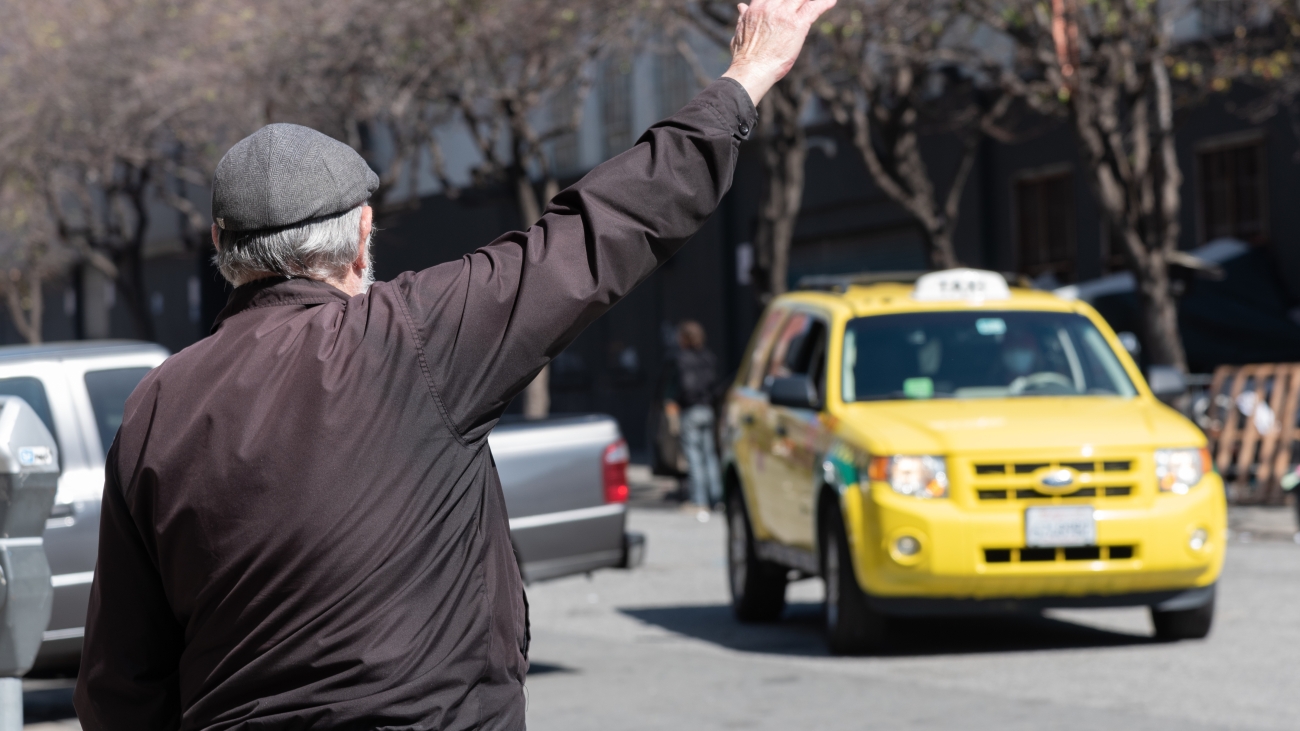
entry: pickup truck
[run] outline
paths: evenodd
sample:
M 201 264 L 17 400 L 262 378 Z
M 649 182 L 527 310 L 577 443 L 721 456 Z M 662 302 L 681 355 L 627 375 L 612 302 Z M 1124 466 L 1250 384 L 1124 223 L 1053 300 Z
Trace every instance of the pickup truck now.
M 97 557 L 99 517 L 106 453 L 122 421 L 126 399 L 147 372 L 170 355 L 159 345 L 129 341 L 89 341 L 28 346 L 0 346 L 0 395 L 20 396 L 32 406 L 58 441 L 61 472 L 55 505 L 46 526 L 45 545 L 51 568 L 54 597 L 52 613 L 34 669 L 44 673 L 68 672 L 79 663 L 87 605 Z M 608 567 L 632 568 L 640 564 L 645 551 L 643 536 L 625 531 L 628 449 L 615 421 L 606 415 L 586 415 L 535 421 L 504 421 L 488 438 L 500 474 L 509 515 L 512 538 L 524 581 L 540 581 Z

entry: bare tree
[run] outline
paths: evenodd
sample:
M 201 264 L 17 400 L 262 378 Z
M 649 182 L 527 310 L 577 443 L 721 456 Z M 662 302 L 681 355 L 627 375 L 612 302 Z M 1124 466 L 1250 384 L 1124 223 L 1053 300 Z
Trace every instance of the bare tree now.
M 617 4 L 568 2 L 564 0 L 473 0 L 452 5 L 452 22 L 456 40 L 455 55 L 450 71 L 455 82 L 448 94 L 475 145 L 480 161 L 473 171 L 473 184 L 481 186 L 505 184 L 515 199 L 521 225 L 528 226 L 541 217 L 543 205 L 558 192 L 556 170 L 548 151 L 553 140 L 576 132 L 581 122 L 585 99 L 593 83 L 596 61 L 619 39 L 626 50 L 633 18 L 631 9 Z M 535 419 L 549 412 L 548 369 L 543 370 L 525 392 L 524 414 Z
M 1104 225 L 1110 239 L 1121 246 L 1137 281 L 1142 308 L 1146 350 L 1152 363 L 1186 368 L 1186 358 L 1179 331 L 1170 265 L 1199 268 L 1199 261 L 1178 249 L 1181 207 L 1180 189 L 1183 179 L 1175 148 L 1175 109 L 1203 100 L 1206 81 L 1211 92 L 1224 89 L 1211 73 L 1196 72 L 1205 57 L 1219 57 L 1232 46 L 1210 34 L 1176 45 L 1171 35 L 1177 18 L 1195 7 L 1188 3 L 1168 5 L 1138 0 L 1107 0 L 1082 4 L 1074 0 L 1053 0 L 1050 7 L 1030 0 L 998 0 L 973 6 L 981 19 L 1014 40 L 1016 77 L 1025 81 L 1023 97 L 1042 111 L 1067 115 L 1074 129 L 1091 187 L 1101 207 Z
M 138 3 L 127 0 L 51 0 L 34 7 L 21 3 L 6 3 L 6 19 L 27 32 L 10 36 L 24 57 L 23 73 L 7 77 L 1 90 L 7 103 L 27 110 L 31 123 L 23 132 L 21 161 L 13 161 L 43 194 L 60 238 L 77 253 L 77 258 L 112 281 L 129 312 L 138 338 L 153 339 L 154 331 L 144 280 L 144 247 L 156 202 L 169 201 L 194 209 L 165 184 L 177 178 L 203 178 L 188 165 L 194 157 L 186 153 L 212 146 L 222 110 L 236 108 L 218 71 L 230 48 L 217 45 L 231 40 L 222 30 L 243 16 L 238 2 L 182 0 L 172 3 Z
M 242 67 L 243 78 L 238 85 L 251 91 L 261 105 L 258 123 L 293 122 L 310 126 L 351 144 L 380 175 L 381 185 L 371 201 L 383 213 L 395 205 L 409 207 L 418 204 L 419 173 L 430 172 L 454 193 L 454 187 L 445 175 L 437 130 L 449 123 L 454 107 L 448 98 L 454 84 L 452 74 L 459 48 L 452 3 L 426 0 L 390 0 L 379 10 L 373 2 L 358 0 L 286 0 L 263 9 L 258 16 L 256 34 L 257 60 Z M 406 192 L 397 201 L 390 193 L 396 189 Z
M 1007 70 L 995 60 L 968 51 L 980 30 L 960 2 L 945 0 L 899 0 L 887 4 L 870 0 L 843 0 L 828 18 L 818 39 L 823 70 L 817 92 L 837 120 L 849 130 L 856 148 L 877 186 L 917 221 L 923 232 L 929 264 L 938 270 L 959 264 L 953 241 L 966 184 L 976 160 L 981 138 L 987 134 L 1005 140 L 1012 135 L 1004 123 L 1016 97 L 1002 87 Z M 961 153 L 945 194 L 936 185 L 938 177 L 921 153 L 920 139 L 924 134 L 954 133 L 960 141 Z
M 49 217 L 44 198 L 27 180 L 12 174 L 0 187 L 0 289 L 14 326 L 26 341 L 34 344 L 42 342 L 43 308 L 43 285 L 45 281 L 62 273 L 74 256 L 59 241 L 54 223 Z
M 760 120 L 754 139 L 761 149 L 764 180 L 754 237 L 755 254 L 754 275 L 759 300 L 764 303 L 787 290 L 790 251 L 802 202 L 806 179 L 807 139 L 802 115 L 813 96 L 819 68 L 809 57 L 814 49 L 806 47 L 804 53 L 788 74 L 775 85 L 759 106 Z M 734 3 L 698 0 L 676 6 L 676 11 L 691 22 L 694 27 L 721 48 L 728 48 L 736 20 Z M 682 45 L 682 52 L 689 55 L 689 47 Z

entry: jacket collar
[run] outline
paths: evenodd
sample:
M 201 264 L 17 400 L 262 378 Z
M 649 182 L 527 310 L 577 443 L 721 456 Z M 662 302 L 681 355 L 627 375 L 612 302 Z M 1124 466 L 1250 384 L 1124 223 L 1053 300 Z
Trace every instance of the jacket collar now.
M 216 317 L 210 332 L 215 333 L 224 321 L 244 311 L 267 306 L 318 305 L 334 302 L 346 302 L 351 298 L 346 293 L 327 283 L 309 279 L 275 276 L 255 280 L 236 288 L 231 294 L 227 304 Z

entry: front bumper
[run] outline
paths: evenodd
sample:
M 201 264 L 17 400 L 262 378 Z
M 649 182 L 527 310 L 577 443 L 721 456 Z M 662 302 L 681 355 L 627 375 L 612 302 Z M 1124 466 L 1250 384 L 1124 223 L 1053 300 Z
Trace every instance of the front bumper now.
M 878 612 L 893 616 L 933 616 L 1006 614 L 1039 611 L 1052 608 L 1086 608 L 1148 606 L 1164 611 L 1182 611 L 1201 607 L 1214 600 L 1216 585 L 1212 585 L 1190 589 L 1120 594 L 1072 596 L 1049 596 L 1003 599 L 960 599 L 868 596 L 868 604 Z
M 1015 600 L 1049 600 L 1045 606 L 1065 606 L 1062 602 L 1109 596 L 1124 605 L 1161 603 L 1182 591 L 1212 586 L 1221 571 L 1226 539 L 1226 507 L 1221 479 L 1213 473 L 1186 495 L 1154 494 L 1154 486 L 1125 500 L 1095 500 L 1098 550 L 1094 553 L 1058 550 L 1045 560 L 1020 560 L 1031 556 L 1024 551 L 1024 504 L 989 506 L 961 500 L 922 500 L 896 494 L 881 482 L 864 493 L 855 486 L 842 492 L 843 511 L 854 552 L 855 573 L 862 588 L 874 599 Z M 901 535 L 915 536 L 922 548 L 916 556 L 902 557 L 890 549 Z M 1207 540 L 1199 550 L 1192 550 L 1188 540 L 1196 529 L 1206 530 Z

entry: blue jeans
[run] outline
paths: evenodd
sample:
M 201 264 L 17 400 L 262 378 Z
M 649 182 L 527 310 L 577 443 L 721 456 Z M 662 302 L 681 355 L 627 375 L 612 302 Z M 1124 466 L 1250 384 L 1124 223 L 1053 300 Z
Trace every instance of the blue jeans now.
M 712 409 L 705 405 L 696 405 L 684 410 L 681 416 L 681 445 L 687 460 L 693 500 L 699 506 L 710 506 L 722 500 L 722 489 L 714 433 L 714 415 Z

